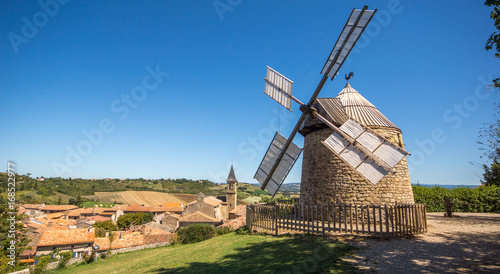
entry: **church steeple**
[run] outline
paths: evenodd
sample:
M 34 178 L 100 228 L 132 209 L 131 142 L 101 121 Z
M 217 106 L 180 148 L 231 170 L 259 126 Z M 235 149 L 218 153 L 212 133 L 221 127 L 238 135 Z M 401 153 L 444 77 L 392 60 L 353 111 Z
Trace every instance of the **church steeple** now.
M 238 182 L 235 176 L 233 165 L 231 165 L 231 168 L 228 177 L 226 181 L 227 183 L 226 200 L 228 207 L 227 211 L 228 213 L 234 209 L 236 208 L 237 202 L 237 186 Z
M 233 182 L 237 182 L 237 179 L 236 179 L 233 167 L 233 165 L 231 165 L 231 167 L 228 177 L 226 181 L 227 182 L 229 183 L 230 181 Z

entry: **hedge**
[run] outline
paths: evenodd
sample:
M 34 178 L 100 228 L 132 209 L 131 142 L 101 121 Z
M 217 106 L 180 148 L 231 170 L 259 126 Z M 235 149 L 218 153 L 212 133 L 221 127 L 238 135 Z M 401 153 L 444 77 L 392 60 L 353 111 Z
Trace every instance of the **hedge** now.
M 216 233 L 215 229 L 213 225 L 205 224 L 193 224 L 186 227 L 180 228 L 177 233 L 178 237 L 179 237 L 182 244 L 194 243 L 206 240 L 214 237 Z
M 475 212 L 496 213 L 500 213 L 500 187 L 496 186 L 480 186 L 475 188 L 465 187 L 464 186 L 451 189 L 448 189 L 437 186 L 431 188 L 420 186 L 413 186 L 413 190 L 415 201 L 415 203 L 423 203 L 427 204 L 427 212 L 443 212 L 445 211 L 443 202 L 445 197 L 448 197 L 452 203 L 456 203 L 479 204 L 479 206 L 460 204 L 452 204 L 452 208 L 454 212 Z

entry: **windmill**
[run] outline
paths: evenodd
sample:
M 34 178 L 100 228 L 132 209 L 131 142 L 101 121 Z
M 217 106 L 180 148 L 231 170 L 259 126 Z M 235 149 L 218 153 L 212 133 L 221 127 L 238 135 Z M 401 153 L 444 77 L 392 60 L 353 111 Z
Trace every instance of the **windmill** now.
M 290 111 L 292 101 L 298 103 L 302 113 L 288 139 L 277 131 L 254 177 L 261 184 L 261 188 L 267 190 L 274 196 L 302 152 L 301 148 L 292 142 L 295 136 L 304 126 L 312 121 L 319 121 L 323 127 L 328 127 L 328 136 L 320 141 L 324 148 L 341 161 L 343 166 L 349 167 L 350 171 L 354 171 L 358 177 L 374 186 L 385 176 L 396 173 L 395 166 L 403 160 L 408 153 L 398 144 L 379 134 L 350 115 L 346 113 L 344 106 L 338 98 L 317 98 L 328 78 L 334 79 L 342 65 L 374 15 L 377 10 L 368 10 L 367 5 L 361 9 L 353 9 L 332 51 L 321 72 L 322 78 L 306 105 L 292 95 L 293 81 L 267 66 L 265 93 Z M 349 79 L 354 74 L 350 73 Z

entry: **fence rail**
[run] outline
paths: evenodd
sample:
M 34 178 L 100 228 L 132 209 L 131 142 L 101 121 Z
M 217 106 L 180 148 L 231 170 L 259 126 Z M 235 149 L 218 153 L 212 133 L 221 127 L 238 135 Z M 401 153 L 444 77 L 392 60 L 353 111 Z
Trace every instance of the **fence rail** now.
M 270 203 L 268 204 L 256 204 L 247 206 L 247 225 L 250 229 L 259 228 L 273 231 L 277 236 L 279 232 L 292 231 L 319 234 L 323 234 L 332 232 L 356 234 L 369 234 L 373 236 L 378 236 L 387 237 L 419 234 L 427 232 L 427 222 L 425 204 L 410 204 L 390 206 L 384 205 L 357 205 L 335 204 L 325 204 L 312 206 L 297 204 L 290 204 Z

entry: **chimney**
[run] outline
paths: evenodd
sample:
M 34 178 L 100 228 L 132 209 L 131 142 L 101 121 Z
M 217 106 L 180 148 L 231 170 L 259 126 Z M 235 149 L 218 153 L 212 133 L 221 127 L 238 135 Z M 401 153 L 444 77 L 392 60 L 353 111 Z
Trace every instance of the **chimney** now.
M 142 226 L 142 234 L 145 235 L 146 235 L 146 226 L 144 226 L 146 225 Z
M 52 228 L 53 227 L 53 223 L 54 222 L 50 221 L 48 223 L 48 228 Z
M 123 233 L 123 231 L 120 231 L 119 239 L 120 238 L 121 240 Z

